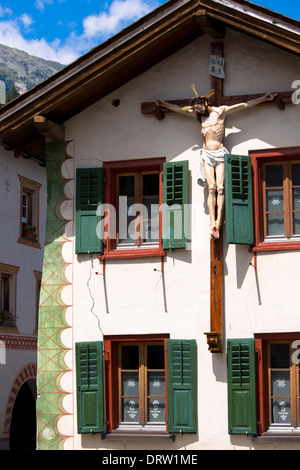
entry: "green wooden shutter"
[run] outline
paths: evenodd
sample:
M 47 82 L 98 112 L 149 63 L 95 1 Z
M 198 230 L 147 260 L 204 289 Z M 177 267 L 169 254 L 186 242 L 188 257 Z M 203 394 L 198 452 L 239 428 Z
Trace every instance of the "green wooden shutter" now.
M 103 371 L 103 346 L 102 342 L 88 342 L 84 343 L 75 343 L 76 357 L 76 370 L 77 392 L 77 415 L 78 433 L 97 433 L 105 431 L 104 414 L 104 394 Z
M 101 216 L 97 214 L 98 206 L 102 203 L 103 195 L 103 168 L 89 168 L 85 169 L 77 169 L 76 174 L 76 253 L 97 253 L 102 252 L 103 248 L 101 221 Z
M 256 384 L 255 361 L 255 341 L 253 337 L 248 339 L 227 339 L 227 346 L 228 372 L 228 418 L 229 434 L 257 434 L 256 402 Z
M 163 249 L 185 248 L 187 241 L 187 216 L 188 212 L 187 208 L 188 198 L 188 161 L 183 161 L 179 162 L 174 162 L 164 163 L 163 168 Z
M 197 394 L 196 349 L 196 340 L 167 340 L 167 386 L 168 420 L 168 432 L 197 433 Z
M 252 184 L 251 161 L 251 156 L 225 155 L 225 208 L 226 230 L 226 235 L 227 243 L 238 244 L 253 244 L 253 217 L 252 194 Z

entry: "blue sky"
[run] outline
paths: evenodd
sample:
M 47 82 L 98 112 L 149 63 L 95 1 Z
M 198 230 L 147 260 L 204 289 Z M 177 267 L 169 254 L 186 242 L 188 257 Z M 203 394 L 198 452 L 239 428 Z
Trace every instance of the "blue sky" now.
M 165 0 L 35 0 L 18 1 L 14 0 L 0 0 L 0 43 L 23 50 L 30 54 L 67 64 L 116 33 L 126 26 L 165 2 Z M 252 2 L 296 19 L 300 21 L 300 0 L 252 0 Z

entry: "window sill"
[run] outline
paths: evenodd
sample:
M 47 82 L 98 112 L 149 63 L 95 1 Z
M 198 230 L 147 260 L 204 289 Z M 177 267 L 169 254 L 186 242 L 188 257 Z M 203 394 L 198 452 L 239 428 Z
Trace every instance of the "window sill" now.
M 284 431 L 280 430 L 276 431 L 272 430 L 266 432 L 262 435 L 253 437 L 252 440 L 257 443 L 262 442 L 286 441 L 295 441 L 299 442 L 300 440 L 300 430 L 293 431 L 292 429 Z
M 29 238 L 27 238 L 20 236 L 17 241 L 19 243 L 29 246 L 41 249 L 41 246 L 38 240 L 34 240 Z
M 134 429 L 132 430 L 128 429 L 124 429 L 118 428 L 110 433 L 102 435 L 104 439 L 113 440 L 160 440 L 158 441 L 165 440 L 175 440 L 175 435 L 170 434 L 166 431 L 160 430 L 151 430 L 147 429 L 147 430 L 141 429 L 143 430 Z
M 100 261 L 101 260 L 124 259 L 136 258 L 153 257 L 158 257 L 165 256 L 165 252 L 163 250 L 159 249 L 140 249 L 138 250 L 134 249 L 130 249 L 128 250 L 113 250 L 103 254 L 99 256 Z
M 254 246 L 249 248 L 249 251 L 254 252 L 260 252 L 277 251 L 298 250 L 300 250 L 300 241 L 283 241 L 281 242 L 261 242 Z

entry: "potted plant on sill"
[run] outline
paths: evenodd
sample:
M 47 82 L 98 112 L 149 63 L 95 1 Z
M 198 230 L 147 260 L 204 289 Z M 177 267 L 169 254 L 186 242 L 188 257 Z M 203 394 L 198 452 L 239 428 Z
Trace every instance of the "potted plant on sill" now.
M 1 310 L 0 313 L 0 325 L 5 326 L 15 326 L 15 319 L 14 314 L 13 314 L 8 311 Z
M 26 238 L 33 239 L 31 240 L 36 240 L 37 238 L 37 228 L 33 226 L 27 225 L 23 228 L 22 232 L 22 236 Z

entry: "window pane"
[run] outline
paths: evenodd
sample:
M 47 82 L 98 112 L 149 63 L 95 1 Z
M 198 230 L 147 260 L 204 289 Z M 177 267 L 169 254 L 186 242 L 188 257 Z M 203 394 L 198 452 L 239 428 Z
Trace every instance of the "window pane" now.
M 164 423 L 166 418 L 165 417 L 165 398 L 150 398 L 148 401 L 148 422 L 151 423 Z
M 134 197 L 135 195 L 134 175 L 131 175 L 127 176 L 120 176 L 119 179 L 119 195 L 131 197 Z
M 300 235 L 300 213 L 294 213 L 293 216 L 293 235 Z
M 135 370 L 139 368 L 139 348 L 136 344 L 131 346 L 122 346 L 122 369 L 135 369 Z
M 164 346 L 162 345 L 148 345 L 148 363 L 147 365 L 148 369 L 164 369 Z
M 292 184 L 295 185 L 300 185 L 300 164 L 293 164 L 292 167 Z
M 283 165 L 270 165 L 266 166 L 266 186 L 268 187 L 283 186 Z
M 159 239 L 159 201 L 158 197 L 148 197 L 143 199 L 144 210 L 143 219 L 143 237 L 145 241 L 152 242 L 157 242 Z
M 122 395 L 127 397 L 132 396 L 138 396 L 139 394 L 139 376 L 138 372 L 122 372 Z
M 279 189 L 277 190 L 267 190 L 267 212 L 283 211 L 284 207 L 283 206 L 283 190 Z
M 271 374 L 272 389 L 271 393 L 273 396 L 284 397 L 289 397 L 290 395 L 290 375 L 289 371 L 272 371 Z
M 294 188 L 293 191 L 293 209 L 296 210 L 300 210 L 300 188 Z
M 163 371 L 159 372 L 148 372 L 148 395 L 151 396 L 164 396 L 165 394 L 165 373 L 166 372 Z
M 145 196 L 149 196 L 158 195 L 159 193 L 159 174 L 145 174 L 147 175 L 143 175 L 143 195 Z
M 284 214 L 282 213 L 280 214 L 267 214 L 267 236 L 283 236 L 284 234 Z
M 135 423 L 139 423 L 139 399 L 137 398 L 126 398 L 122 399 L 122 421 L 125 422 Z
M 290 400 L 282 399 L 273 399 L 272 402 L 272 422 L 275 424 L 290 424 Z
M 271 344 L 271 368 L 289 368 L 290 366 L 290 353 L 289 344 L 287 343 L 281 343 L 275 344 Z

